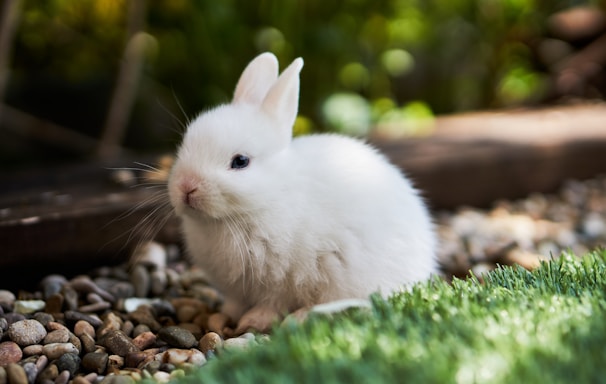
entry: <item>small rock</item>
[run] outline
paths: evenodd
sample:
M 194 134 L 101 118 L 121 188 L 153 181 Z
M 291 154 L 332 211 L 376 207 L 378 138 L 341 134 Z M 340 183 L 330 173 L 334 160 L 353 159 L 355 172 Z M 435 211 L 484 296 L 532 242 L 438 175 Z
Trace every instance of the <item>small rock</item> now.
M 206 363 L 206 359 L 203 353 L 196 349 L 189 349 L 187 350 L 183 349 L 171 348 L 164 352 L 161 356 L 161 362 L 172 364 L 177 366 L 185 363 L 189 363 L 193 364 L 197 366 L 201 366 Z
M 129 298 L 135 296 L 135 288 L 130 282 L 120 281 L 110 287 L 108 291 L 112 294 L 117 298 Z
M 135 326 L 133 330 L 133 336 L 136 337 L 143 333 L 152 331 L 151 330 L 147 325 L 143 324 L 139 324 Z
M 49 313 L 58 313 L 62 311 L 64 300 L 64 296 L 58 292 L 47 297 L 45 304 L 45 310 Z
M 93 372 L 98 374 L 102 374 L 106 371 L 108 362 L 109 355 L 104 352 L 92 352 L 84 355 L 81 362 L 82 367 L 88 372 Z
M 108 302 L 104 301 L 93 303 L 86 305 L 78 307 L 78 311 L 85 313 L 90 313 L 101 312 L 111 308 L 112 304 Z
M 73 354 L 78 354 L 79 352 L 77 348 L 74 344 L 70 343 L 54 343 L 48 344 L 43 346 L 43 354 L 47 356 L 51 360 L 59 358 L 61 355 L 70 353 Z
M 30 345 L 22 349 L 23 353 L 23 355 L 28 356 L 40 355 L 43 354 L 43 345 L 37 344 L 33 344 L 35 345 Z
M 66 309 L 73 311 L 77 310 L 78 306 L 78 293 L 75 289 L 68 285 L 65 285 L 62 289 L 63 298 L 64 300 L 64 304 L 66 307 Z
M 55 362 L 60 372 L 64 371 L 68 371 L 70 373 L 70 377 L 73 376 L 80 366 L 81 360 L 77 353 L 65 353 L 58 358 Z
M 82 333 L 80 337 L 79 337 L 83 351 L 87 353 L 94 352 L 96 349 L 96 342 L 95 338 L 87 333 Z
M 3 384 L 7 384 L 8 382 L 7 373 L 5 368 L 3 367 L 5 366 L 0 365 L 0 383 Z
M 28 379 L 25 371 L 21 365 L 14 363 L 9 363 L 5 368 L 7 375 L 8 382 L 11 384 L 28 384 Z
M 181 348 L 191 348 L 198 342 L 191 332 L 187 330 L 177 326 L 169 326 L 161 329 L 158 333 L 158 338 L 164 341 L 170 345 L 174 347 Z
M 121 331 L 119 330 L 111 330 L 104 335 L 99 341 L 100 344 L 104 346 L 112 353 L 117 355 L 124 356 L 129 353 L 139 351 L 139 349 L 133 344 L 132 340 Z
M 245 338 L 242 338 L 238 337 L 236 338 L 232 338 L 224 340 L 223 344 L 223 348 L 227 350 L 236 349 L 244 349 L 248 348 L 254 344 L 254 341 L 249 340 Z
M 84 314 L 76 311 L 69 310 L 65 312 L 65 319 L 71 321 L 76 322 L 80 320 L 84 320 L 90 324 L 95 328 L 100 327 L 103 323 L 101 319 L 95 315 Z
M 14 303 L 16 299 L 15 295 L 10 291 L 6 290 L 0 290 L 0 306 L 7 308 L 12 308 Z
M 54 382 L 54 384 L 67 384 L 70 378 L 70 372 L 66 370 L 62 371 L 61 370 L 59 374 L 57 377 Z
M 140 334 L 137 336 L 132 340 L 134 345 L 141 350 L 143 350 L 147 349 L 156 343 L 157 339 L 156 335 L 153 332 L 149 331 L 148 332 L 144 332 Z
M 223 330 L 229 322 L 229 317 L 221 312 L 213 313 L 208 319 L 208 329 L 213 332 L 217 333 L 222 336 Z
M 161 295 L 165 290 L 167 286 L 168 280 L 167 276 L 164 270 L 153 270 L 150 274 L 150 286 L 151 294 L 157 296 Z
M 59 374 L 59 370 L 55 364 L 50 364 L 39 373 L 37 380 L 37 382 L 41 383 L 48 382 L 48 381 L 52 382 L 57 378 Z
M 21 364 L 26 375 L 29 384 L 30 383 L 34 383 L 36 378 L 38 374 L 38 368 L 35 363 L 31 362 Z
M 43 312 L 38 312 L 33 315 L 32 319 L 36 320 L 39 322 L 46 328 L 48 324 L 55 321 L 54 317 L 51 314 Z
M 51 296 L 59 293 L 64 285 L 67 284 L 67 280 L 64 276 L 56 274 L 51 274 L 43 278 L 40 283 L 43 291 L 43 297 L 48 298 Z
M 113 354 L 108 356 L 108 366 L 107 371 L 110 372 L 115 372 L 119 370 L 123 367 L 125 362 L 123 357 L 120 355 Z
M 103 323 L 97 332 L 97 337 L 102 338 L 107 332 L 112 331 L 121 330 L 123 324 L 123 320 L 112 312 L 110 312 L 105 315 L 103 319 Z
M 94 327 L 89 323 L 83 320 L 78 320 L 74 326 L 74 334 L 79 337 L 83 334 L 87 334 L 93 337 L 96 335 Z
M 131 282 L 135 290 L 135 297 L 147 297 L 148 293 L 149 293 L 151 284 L 149 272 L 145 266 L 140 264 L 136 264 L 133 268 L 131 274 Z
M 209 351 L 214 351 L 221 348 L 223 343 L 223 339 L 217 333 L 213 332 L 208 332 L 200 339 L 199 344 L 199 348 L 203 353 L 207 353 Z
M 9 364 L 19 362 L 22 358 L 23 354 L 21 349 L 18 344 L 12 341 L 8 341 L 0 343 L 0 366 L 5 366 Z
M 35 320 L 21 320 L 10 325 L 8 329 L 8 334 L 10 339 L 23 347 L 39 343 L 47 334 L 47 332 L 42 324 Z
M 66 329 L 59 329 L 51 332 L 47 334 L 43 341 L 43 344 L 60 343 L 67 343 L 69 340 L 70 336 L 70 332 Z
M 42 300 L 14 300 L 14 306 L 13 311 L 17 313 L 26 314 L 31 314 L 36 312 L 41 311 L 45 308 L 46 303 Z
M 144 324 L 148 326 L 153 332 L 159 331 L 162 326 L 160 324 L 156 319 L 150 307 L 146 306 L 139 306 L 135 311 L 129 314 L 129 319 L 139 324 Z
M 85 293 L 89 293 L 92 292 L 97 294 L 107 301 L 111 302 L 115 302 L 115 297 L 105 290 L 100 288 L 90 277 L 83 275 L 74 278 L 69 282 L 70 286 L 77 291 Z

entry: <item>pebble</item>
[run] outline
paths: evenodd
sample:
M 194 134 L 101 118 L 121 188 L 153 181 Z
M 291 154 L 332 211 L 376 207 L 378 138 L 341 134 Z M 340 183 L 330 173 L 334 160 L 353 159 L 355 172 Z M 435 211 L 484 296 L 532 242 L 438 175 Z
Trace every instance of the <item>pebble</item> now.
M 42 353 L 46 356 L 51 360 L 56 359 L 60 357 L 64 354 L 77 354 L 80 352 L 75 345 L 71 343 L 50 343 L 52 344 L 47 344 L 43 346 Z
M 206 359 L 203 353 L 196 349 L 185 349 L 171 348 L 162 353 L 158 355 L 157 359 L 163 361 L 161 362 L 172 364 L 176 366 L 185 363 L 190 363 L 197 366 L 201 366 L 206 363 Z
M 213 332 L 208 332 L 200 339 L 199 344 L 199 349 L 205 354 L 209 351 L 214 351 L 221 348 L 223 343 L 223 339 L 217 333 Z
M 139 349 L 133 344 L 132 340 L 121 331 L 119 330 L 109 330 L 99 341 L 99 343 L 104 346 L 113 354 L 124 356 L 129 353 L 139 351 Z
M 226 350 L 240 350 L 248 348 L 252 346 L 255 342 L 246 338 L 236 337 L 237 338 L 232 338 L 224 340 L 223 344 L 223 348 Z
M 67 280 L 64 276 L 56 274 L 51 274 L 43 278 L 40 283 L 43 293 L 43 297 L 48 298 L 61 292 L 63 286 L 67 284 Z
M 84 355 L 81 362 L 84 369 L 88 372 L 93 372 L 99 374 L 103 374 L 106 370 L 108 362 L 109 356 L 106 352 L 91 352 Z
M 74 375 L 79 368 L 81 360 L 77 353 L 65 353 L 55 360 L 54 364 L 56 365 L 60 372 L 64 371 L 68 371 L 70 373 L 70 377 Z
M 5 368 L 7 375 L 8 382 L 11 384 L 28 384 L 28 379 L 25 371 L 21 365 L 14 363 L 9 363 Z
M 75 323 L 74 328 L 74 334 L 79 337 L 84 334 L 90 335 L 92 337 L 96 336 L 95 335 L 95 330 L 93 326 L 91 324 L 86 321 L 82 320 L 79 320 Z
M 133 268 L 131 275 L 131 282 L 134 288 L 136 298 L 137 297 L 147 297 L 150 289 L 151 281 L 149 273 L 146 267 L 140 264 L 136 264 Z
M 39 343 L 47 334 L 47 332 L 42 324 L 36 320 L 21 320 L 10 325 L 8 329 L 8 335 L 11 340 L 23 347 Z
M 171 346 L 179 348 L 190 348 L 197 344 L 197 340 L 196 339 L 191 332 L 183 328 L 176 326 L 169 326 L 161 329 L 158 333 L 158 338 L 166 342 Z
M 22 367 L 25 373 L 28 383 L 34 383 L 36 378 L 38 374 L 38 368 L 35 363 L 32 362 L 22 363 Z
M 156 335 L 152 332 L 151 331 L 147 331 L 139 334 L 132 340 L 133 344 L 140 350 L 144 350 L 150 347 L 156 343 L 157 339 Z
M 19 362 L 22 358 L 23 354 L 21 349 L 18 344 L 12 341 L 6 341 L 1 343 L 0 344 L 0 366 L 6 366 L 7 364 Z
M 16 299 L 16 296 L 11 291 L 5 290 L 0 289 L 0 305 L 6 308 L 12 308 L 13 305 Z
M 49 332 L 43 340 L 43 344 L 60 343 L 66 343 L 69 341 L 70 337 L 70 332 L 66 329 L 59 329 Z
M 31 314 L 44 309 L 46 304 L 44 300 L 14 300 L 14 306 L 13 311 L 17 313 L 26 314 Z

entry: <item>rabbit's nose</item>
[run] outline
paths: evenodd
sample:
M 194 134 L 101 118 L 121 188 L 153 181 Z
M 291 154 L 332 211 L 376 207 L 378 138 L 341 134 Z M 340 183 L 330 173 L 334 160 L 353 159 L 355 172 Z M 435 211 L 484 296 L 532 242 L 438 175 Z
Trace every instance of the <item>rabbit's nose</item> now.
M 183 199 L 184 203 L 189 206 L 191 207 L 194 196 L 193 196 L 198 189 L 194 187 L 188 190 L 184 190 Z

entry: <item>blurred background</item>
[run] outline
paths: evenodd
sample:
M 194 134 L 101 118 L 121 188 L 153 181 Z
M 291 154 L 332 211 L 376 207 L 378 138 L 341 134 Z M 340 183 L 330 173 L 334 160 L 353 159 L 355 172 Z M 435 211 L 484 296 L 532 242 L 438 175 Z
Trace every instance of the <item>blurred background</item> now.
M 603 99 L 606 91 L 606 25 L 604 1 L 486 0 L 261 0 L 190 1 L 179 0 L 3 0 L 0 39 L 0 167 L 8 171 L 40 164 L 117 156 L 124 153 L 156 153 L 175 150 L 185 122 L 203 110 L 229 100 L 241 70 L 258 52 L 271 51 L 277 55 L 283 68 L 299 55 L 304 58 L 300 112 L 295 128 L 296 133 L 337 131 L 360 136 L 375 134 L 391 138 L 430 134 L 434 117 L 471 111 L 540 106 Z

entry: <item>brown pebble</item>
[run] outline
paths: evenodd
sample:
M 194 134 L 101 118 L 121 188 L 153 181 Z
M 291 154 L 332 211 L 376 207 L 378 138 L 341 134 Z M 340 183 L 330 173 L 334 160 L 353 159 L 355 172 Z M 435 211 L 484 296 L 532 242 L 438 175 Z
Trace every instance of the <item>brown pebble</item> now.
M 0 384 L 7 384 L 8 382 L 7 373 L 5 367 L 0 365 Z
M 112 312 L 108 312 L 103 318 L 103 323 L 97 331 L 97 338 L 102 338 L 106 334 L 111 331 L 116 331 L 121 329 L 123 323 L 122 319 Z
M 78 338 L 80 339 L 82 348 L 84 352 L 89 353 L 95 351 L 96 347 L 96 339 L 87 333 L 82 333 L 82 335 Z
M 141 350 L 144 350 L 150 347 L 156 343 L 157 339 L 156 335 L 153 332 L 149 331 L 140 334 L 132 340 L 133 344 L 138 348 Z
M 64 306 L 65 306 L 67 310 L 76 310 L 78 306 L 78 294 L 75 289 L 67 285 L 66 284 L 62 289 L 62 293 L 64 301 Z
M 66 343 L 68 342 L 70 337 L 69 334 L 70 332 L 66 329 L 56 329 L 56 330 L 49 332 L 43 340 L 43 344 L 60 343 Z
M 74 278 L 69 282 L 70 286 L 77 291 L 88 293 L 92 292 L 97 294 L 107 301 L 114 302 L 115 300 L 114 296 L 108 292 L 102 289 L 92 280 L 88 276 L 82 275 Z
M 142 324 L 146 325 L 154 332 L 158 332 L 162 327 L 160 323 L 156 319 L 150 307 L 145 306 L 139 306 L 137 309 L 129 314 L 129 318 L 133 321 L 138 324 Z
M 69 310 L 64 312 L 66 321 L 67 320 L 76 322 L 80 320 L 84 320 L 90 324 L 95 328 L 100 327 L 103 323 L 101 319 L 95 315 L 85 314 L 77 311 Z
M 38 344 L 34 344 L 23 348 L 23 354 L 27 356 L 31 356 L 44 354 L 43 353 L 43 345 Z
M 92 382 L 88 380 L 83 376 L 75 376 L 72 380 L 72 384 L 91 384 Z
M 215 351 L 221 348 L 223 343 L 223 339 L 217 333 L 213 332 L 209 332 L 200 339 L 199 344 L 199 349 L 205 354 L 209 351 Z
M 110 352 L 117 355 L 124 356 L 129 353 L 139 351 L 139 349 L 133 344 L 132 340 L 121 331 L 119 330 L 111 330 L 104 335 L 98 342 L 102 345 L 106 347 Z
M 46 324 L 46 328 L 50 331 L 61 330 L 69 330 L 66 326 L 58 322 L 54 321 L 50 321 Z
M 198 340 L 203 336 L 203 332 L 202 328 L 198 325 L 193 323 L 182 323 L 178 324 L 179 327 L 187 330 L 192 333 L 196 340 Z
M 124 357 L 121 356 L 123 355 L 111 354 L 113 355 L 109 355 L 108 359 L 107 370 L 108 373 L 114 372 L 124 367 Z
M 69 337 L 68 342 L 74 345 L 79 352 L 83 351 L 82 350 L 82 344 L 80 339 L 71 332 L 67 332 L 69 333 Z
M 151 361 L 155 358 L 155 354 L 159 352 L 159 351 L 151 349 L 153 350 L 149 350 L 143 351 L 130 353 L 125 356 L 124 363 L 126 367 L 133 368 L 137 368 L 146 364 Z
M 56 359 L 60 357 L 64 354 L 69 353 L 78 354 L 79 352 L 75 345 L 68 343 L 53 343 L 44 345 L 42 353 L 47 356 L 51 360 Z
M 130 337 L 131 336 L 134 329 L 134 325 L 131 320 L 127 320 L 123 322 L 121 329 L 124 333 Z
M 55 380 L 55 384 L 67 384 L 70 378 L 70 372 L 66 370 L 62 371 L 61 371 Z
M 28 384 L 27 376 L 25 371 L 21 365 L 15 363 L 11 363 L 5 366 L 8 382 L 11 384 Z
M 52 382 L 56 379 L 59 374 L 58 367 L 54 364 L 50 364 L 39 373 L 36 381 L 39 382 L 51 381 Z
M 199 314 L 195 316 L 192 320 L 193 323 L 197 325 L 203 329 L 208 329 L 208 320 L 210 316 L 210 313 L 204 312 L 200 312 Z
M 12 363 L 16 363 L 20 361 L 23 354 L 21 349 L 17 343 L 9 341 L 4 342 L 0 343 L 0 366 L 4 366 Z
M 84 333 L 85 333 L 93 337 L 96 335 L 94 327 L 89 323 L 83 320 L 78 320 L 74 326 L 74 334 L 79 337 Z
M 102 374 L 106 371 L 109 357 L 108 353 L 100 352 L 92 352 L 84 355 L 81 362 L 82 367 L 88 372 L 93 372 L 98 374 Z

